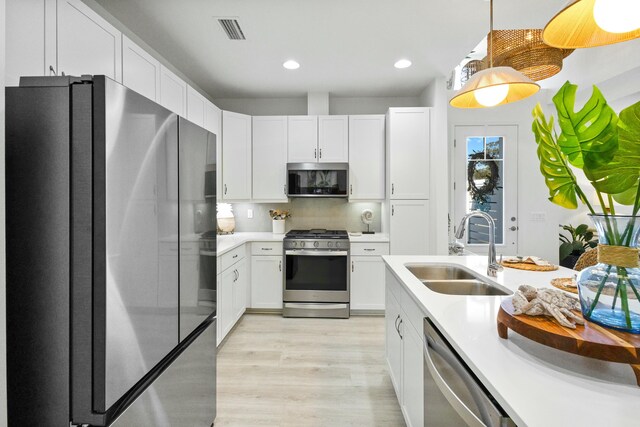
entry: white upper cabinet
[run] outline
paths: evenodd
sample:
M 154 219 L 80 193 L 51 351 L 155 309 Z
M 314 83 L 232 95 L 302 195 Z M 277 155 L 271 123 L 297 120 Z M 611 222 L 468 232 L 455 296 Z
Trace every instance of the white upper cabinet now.
M 266 201 L 287 201 L 286 189 L 287 135 L 287 116 L 255 116 L 253 120 L 252 132 L 253 136 L 252 144 L 253 160 L 253 187 L 252 191 L 253 200 Z
M 390 249 L 391 255 L 426 255 L 430 254 L 429 230 L 431 226 L 429 219 L 429 200 L 391 200 L 390 235 Z
M 222 135 L 220 134 L 221 128 L 222 112 L 217 106 L 212 103 L 207 101 L 204 107 L 204 128 L 213 133 L 219 138 Z
M 357 116 L 349 116 L 349 187 L 349 200 L 385 200 L 385 115 L 359 115 Z
M 318 116 L 288 116 L 288 162 L 293 163 L 318 162 Z
M 205 104 L 208 103 L 208 100 L 193 88 L 191 86 L 187 86 L 187 119 L 193 123 L 197 124 L 198 126 L 205 127 Z
M 430 108 L 391 108 L 388 113 L 387 128 L 387 145 L 388 177 L 390 199 L 429 199 L 430 169 Z M 445 152 L 442 159 L 446 158 Z
M 86 5 L 79 0 L 58 0 L 57 7 L 57 44 L 58 74 L 62 74 L 79 76 L 85 74 L 104 75 L 118 82 L 122 82 L 122 35 L 119 31 Z
M 165 67 L 161 65 L 160 86 L 160 104 L 171 111 L 183 117 L 186 117 L 187 89 L 187 83 Z
M 56 0 L 6 0 L 6 43 L 5 82 L 6 86 L 18 86 L 20 76 L 38 76 L 54 74 L 57 68 L 55 46 Z M 53 71 L 48 70 L 51 65 Z
M 333 116 L 318 116 L 318 160 L 321 162 L 349 162 L 349 123 L 348 116 L 342 116 L 337 115 Z
M 251 176 L 252 172 L 251 167 L 252 163 L 251 156 L 251 116 L 227 111 L 223 111 L 222 164 L 223 185 L 222 196 L 222 200 L 247 200 L 251 199 Z
M 122 83 L 129 88 L 156 102 L 160 101 L 160 62 L 153 57 L 123 34 L 122 47 Z

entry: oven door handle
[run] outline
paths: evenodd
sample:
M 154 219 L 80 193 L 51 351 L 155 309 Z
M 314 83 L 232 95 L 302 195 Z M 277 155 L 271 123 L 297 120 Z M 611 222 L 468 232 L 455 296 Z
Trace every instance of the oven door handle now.
M 348 256 L 348 251 L 343 251 L 321 250 L 286 250 L 285 253 L 286 255 L 299 256 Z
M 214 258 L 217 254 L 217 252 L 215 251 L 200 250 L 199 253 L 200 255 L 209 256 L 214 256 Z

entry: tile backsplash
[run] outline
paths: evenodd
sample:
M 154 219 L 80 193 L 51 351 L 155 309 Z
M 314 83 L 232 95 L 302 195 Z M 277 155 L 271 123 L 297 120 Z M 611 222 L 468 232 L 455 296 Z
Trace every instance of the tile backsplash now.
M 361 220 L 361 214 L 364 209 L 371 209 L 374 215 L 374 219 L 371 225 L 371 231 L 381 232 L 381 203 L 350 203 L 345 199 L 327 199 L 300 198 L 292 199 L 290 203 L 268 203 L 262 204 L 240 203 L 234 203 L 233 208 L 236 224 L 236 231 L 240 232 L 257 231 L 272 231 L 271 219 L 268 213 L 270 209 L 283 209 L 291 211 L 291 218 L 287 219 L 286 230 L 319 228 L 334 229 L 345 229 L 349 231 L 366 231 L 367 227 Z M 247 209 L 253 209 L 253 218 L 247 218 Z

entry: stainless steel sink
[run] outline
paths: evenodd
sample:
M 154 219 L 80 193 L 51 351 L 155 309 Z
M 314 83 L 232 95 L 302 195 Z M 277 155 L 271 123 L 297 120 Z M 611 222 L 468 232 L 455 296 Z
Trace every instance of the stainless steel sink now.
M 423 282 L 426 287 L 435 292 L 443 294 L 454 295 L 484 295 L 493 296 L 510 295 L 511 293 L 493 285 L 476 279 L 470 280 L 450 280 L 428 281 Z
M 407 269 L 428 288 L 433 291 L 438 293 L 452 295 L 478 295 L 493 296 L 510 295 L 513 293 L 505 288 L 496 284 L 491 283 L 483 277 L 473 272 L 455 265 L 441 264 L 406 264 Z
M 414 276 L 421 280 L 456 280 L 475 279 L 478 277 L 470 272 L 454 265 L 421 264 L 410 264 L 406 267 Z

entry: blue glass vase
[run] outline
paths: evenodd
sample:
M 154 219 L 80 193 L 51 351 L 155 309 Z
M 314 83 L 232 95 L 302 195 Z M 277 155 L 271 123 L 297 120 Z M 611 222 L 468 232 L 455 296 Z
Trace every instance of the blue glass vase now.
M 638 238 L 640 231 L 640 217 L 616 215 L 590 215 L 593 222 L 598 232 L 599 241 L 598 252 L 598 264 L 584 269 L 578 274 L 577 280 L 582 313 L 585 319 L 603 326 L 637 334 L 640 334 L 640 270 L 638 262 Z

